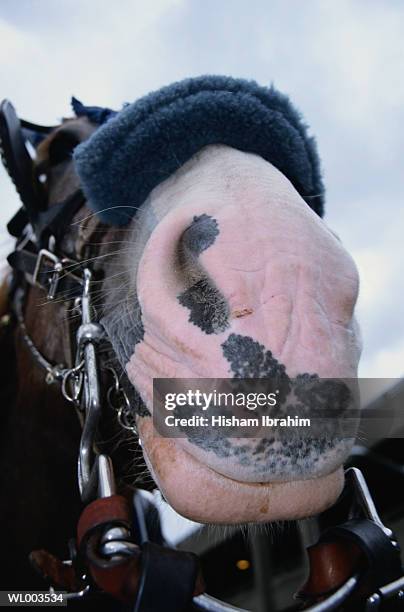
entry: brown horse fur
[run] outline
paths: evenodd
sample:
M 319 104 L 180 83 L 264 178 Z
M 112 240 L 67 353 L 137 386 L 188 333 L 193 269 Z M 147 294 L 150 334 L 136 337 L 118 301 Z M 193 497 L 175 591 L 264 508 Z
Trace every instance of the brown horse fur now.
M 6 277 L 0 288 L 0 349 L 3 356 L 0 374 L 1 427 L 0 432 L 0 519 L 2 527 L 2 558 L 0 580 L 0 589 L 44 589 L 48 586 L 30 564 L 29 555 L 33 549 L 45 549 L 62 559 L 68 558 L 68 539 L 74 537 L 77 522 L 82 508 L 77 481 L 77 459 L 81 429 L 74 407 L 62 397 L 60 383 L 46 384 L 44 371 L 35 361 L 23 339 L 9 302 L 9 283 Z M 71 159 L 71 148 L 80 141 L 88 137 L 94 129 L 86 119 L 67 121 L 54 131 L 38 148 L 38 172 L 47 174 L 47 182 L 49 205 L 65 198 L 79 186 Z M 48 303 L 42 289 L 29 286 L 25 308 L 25 321 L 27 329 L 36 346 L 51 363 L 71 363 L 67 322 L 70 315 L 63 302 Z M 96 601 L 96 609 L 109 609 L 111 602 L 103 601 L 102 606 Z M 76 234 L 80 239 L 80 226 L 72 227 Z M 91 604 L 85 603 L 85 609 L 91 609 Z M 90 211 L 81 212 L 85 217 Z
M 4 527 L 2 540 L 6 557 L 0 576 L 3 589 L 44 589 L 44 583 L 30 566 L 28 556 L 33 549 L 46 548 L 65 559 L 68 553 L 66 535 L 73 536 L 80 509 L 80 503 L 76 480 L 76 466 L 80 428 L 77 418 L 70 404 L 64 400 L 57 385 L 45 385 L 43 370 L 37 366 L 23 341 L 19 330 L 14 321 L 1 330 L 1 353 L 6 356 L 1 373 L 2 426 L 1 431 L 0 514 Z M 37 316 L 35 328 L 38 336 L 47 328 L 52 330 L 54 314 L 48 310 L 47 317 L 48 325 Z M 32 290 L 26 312 L 37 310 L 32 304 L 39 297 Z

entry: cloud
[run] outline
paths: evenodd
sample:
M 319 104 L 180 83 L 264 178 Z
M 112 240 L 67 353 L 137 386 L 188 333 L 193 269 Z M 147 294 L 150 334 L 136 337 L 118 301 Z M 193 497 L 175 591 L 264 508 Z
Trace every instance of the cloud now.
M 360 272 L 361 286 L 357 315 L 361 325 L 364 342 L 364 357 L 362 361 L 360 371 L 362 376 L 389 377 L 404 376 L 404 360 L 399 356 L 403 356 L 404 342 L 403 289 L 400 284 L 400 280 L 404 266 L 404 256 L 396 257 L 400 251 L 399 245 L 394 242 L 387 245 L 383 242 L 375 248 L 370 247 L 361 249 L 353 253 Z
M 404 4 L 399 2 L 312 0 L 290 3 L 283 0 L 220 0 L 121 0 L 117 3 L 101 0 L 44 0 L 40 2 L 3 0 L 0 24 L 0 80 L 3 94 L 14 102 L 21 116 L 39 122 L 51 124 L 70 112 L 69 99 L 74 94 L 87 103 L 120 107 L 124 101 L 131 101 L 153 89 L 185 77 L 205 73 L 219 73 L 256 79 L 263 84 L 272 83 L 287 94 L 302 111 L 318 141 L 324 167 L 327 190 L 327 222 L 339 235 L 358 263 L 363 281 L 358 316 L 362 326 L 365 346 L 361 371 L 362 375 L 388 376 L 400 372 L 404 342 L 402 273 L 404 262 L 404 249 L 402 241 L 404 177 L 403 171 L 404 147 L 401 127 L 404 103 L 404 49 L 401 24 L 404 20 Z M 17 204 L 13 190 L 2 173 L 0 177 L 1 214 L 3 224 Z
M 156 74 L 157 80 L 154 86 L 159 86 L 158 72 L 164 52 L 157 33 L 163 26 L 166 13 L 181 6 L 181 0 L 154 0 L 150 2 L 134 2 L 123 0 L 116 4 L 101 0 L 97 3 L 67 2 L 58 2 L 59 11 L 54 12 L 55 3 L 48 1 L 26 5 L 27 15 L 37 16 L 32 22 L 27 20 L 25 15 L 21 25 L 21 11 L 16 14 L 10 8 L 8 20 L 0 22 L 0 29 L 3 51 L 0 60 L 0 75 L 3 86 L 16 103 L 21 114 L 26 115 L 30 113 L 33 120 L 52 123 L 63 114 L 70 113 L 69 100 L 72 95 L 81 96 L 88 102 L 120 107 L 125 100 L 132 100 L 148 91 Z M 49 18 L 47 11 L 51 7 Z
M 380 349 L 370 354 L 366 354 L 360 369 L 360 376 L 364 378 L 379 378 L 398 379 L 404 377 L 404 342 L 402 338 L 393 346 L 388 346 Z M 396 381 L 391 381 L 392 385 Z

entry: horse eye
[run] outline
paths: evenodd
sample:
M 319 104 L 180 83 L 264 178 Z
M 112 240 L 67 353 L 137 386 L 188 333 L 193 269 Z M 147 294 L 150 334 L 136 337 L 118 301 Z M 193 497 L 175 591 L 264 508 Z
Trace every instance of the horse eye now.
M 54 138 L 49 145 L 48 153 L 49 155 L 49 162 L 50 166 L 55 166 L 63 162 L 70 160 L 74 149 L 80 142 L 74 134 L 59 132 Z

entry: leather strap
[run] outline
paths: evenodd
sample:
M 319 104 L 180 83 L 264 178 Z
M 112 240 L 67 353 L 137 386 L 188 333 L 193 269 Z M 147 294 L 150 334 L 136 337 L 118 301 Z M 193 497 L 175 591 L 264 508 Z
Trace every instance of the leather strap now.
M 59 294 L 63 294 L 67 298 L 71 299 L 80 296 L 82 292 L 82 280 L 77 270 L 78 264 L 76 266 L 72 263 L 67 265 L 61 272 L 59 276 L 57 289 Z M 9 265 L 15 270 L 26 275 L 32 280 L 34 276 L 38 260 L 38 253 L 29 249 L 27 244 L 27 248 L 13 251 L 7 258 Z M 43 256 L 36 279 L 36 284 L 46 291 L 49 290 L 53 275 L 55 271 L 54 263 L 49 260 Z
M 117 561 L 101 557 L 98 551 L 101 534 L 108 528 L 115 526 L 124 526 L 129 529 L 130 525 L 130 514 L 127 500 L 122 496 L 113 494 L 113 496 L 97 499 L 86 506 L 81 515 L 77 528 L 77 539 L 79 554 L 83 561 L 88 567 L 95 584 L 103 591 L 125 603 L 133 602 L 137 589 L 140 572 L 139 567 L 140 548 L 137 556 L 122 558 Z
M 296 597 L 303 599 L 316 599 L 328 595 L 336 590 L 340 587 L 357 571 L 365 565 L 365 559 L 361 551 L 355 544 L 347 542 L 334 541 L 332 542 L 320 542 L 312 546 L 308 547 L 307 551 L 310 565 L 310 573 L 308 578 L 304 585 L 297 592 Z
M 321 537 L 318 543 L 308 548 L 308 553 L 310 565 L 310 573 L 306 582 L 297 593 L 297 597 L 307 600 L 311 603 L 322 599 L 339 588 L 353 575 L 359 573 L 360 577 L 359 585 L 353 597 L 360 598 L 367 597 L 376 591 L 380 587 L 393 581 L 402 575 L 402 571 L 399 550 L 379 525 L 368 519 L 351 519 L 345 523 L 329 529 Z
M 33 162 L 26 148 L 20 121 L 13 106 L 8 100 L 4 100 L 0 106 L 0 136 L 3 162 L 14 184 L 27 212 L 30 222 L 35 226 L 38 211 L 45 208 L 46 199 L 44 190 L 41 184 L 35 175 Z
M 146 542 L 142 547 L 141 565 L 140 567 L 141 575 L 134 612 L 148 612 L 154 610 L 164 610 L 164 612 L 184 612 L 189 609 L 194 594 L 200 594 L 201 585 L 197 583 L 199 568 L 198 557 L 192 553 L 159 546 L 151 542 Z
M 47 246 L 49 238 L 52 234 L 58 242 L 63 238 L 67 228 L 77 212 L 85 203 L 85 196 L 79 188 L 62 201 L 53 205 L 46 210 L 37 212 L 35 222 L 35 231 L 36 237 L 40 246 Z M 8 232 L 14 237 L 19 238 L 23 233 L 24 228 L 30 220 L 25 209 L 21 207 L 7 225 Z
M 203 592 L 203 582 L 199 573 L 199 564 L 197 556 L 192 553 L 176 550 L 145 541 L 135 554 L 115 560 L 101 556 L 99 552 L 100 538 L 107 528 L 119 525 L 129 527 L 130 522 L 129 509 L 126 499 L 119 495 L 97 499 L 85 508 L 78 523 L 77 536 L 79 555 L 88 567 L 95 583 L 101 590 L 110 594 L 120 601 L 127 604 L 135 602 L 134 612 L 149 612 L 153 610 L 163 610 L 167 612 L 182 612 L 188 610 L 194 595 Z
M 123 525 L 129 529 L 131 521 L 129 508 L 127 500 L 122 495 L 115 495 L 97 499 L 86 506 L 83 511 L 80 517 L 77 528 L 77 535 L 78 547 L 81 548 L 85 540 L 93 532 L 101 527 L 109 526 L 119 524 Z
M 79 188 L 61 202 L 52 205 L 44 211 L 40 211 L 37 218 L 35 230 L 38 241 L 41 246 L 48 246 L 48 241 L 50 236 L 54 236 L 58 244 L 62 240 L 77 211 L 84 205 L 86 200 L 82 191 Z
M 76 573 L 73 566 L 64 564 L 61 560 L 47 551 L 42 549 L 31 551 L 29 558 L 31 563 L 34 568 L 41 576 L 43 578 L 53 586 L 69 592 L 75 592 L 80 590 L 80 586 L 77 582 Z
M 399 547 L 393 544 L 392 540 L 387 536 L 381 527 L 371 520 L 362 518 L 364 519 L 352 519 L 342 524 L 329 529 L 321 537 L 321 542 L 326 542 L 337 540 L 343 544 L 351 547 L 353 545 L 359 548 L 365 560 L 366 569 L 363 576 L 363 580 L 369 588 L 369 593 L 373 592 L 382 586 L 396 579 L 402 575 L 402 570 Z
M 45 126 L 33 123 L 23 119 L 20 119 L 21 128 L 22 128 L 23 137 L 28 141 L 35 147 L 54 130 L 57 126 Z

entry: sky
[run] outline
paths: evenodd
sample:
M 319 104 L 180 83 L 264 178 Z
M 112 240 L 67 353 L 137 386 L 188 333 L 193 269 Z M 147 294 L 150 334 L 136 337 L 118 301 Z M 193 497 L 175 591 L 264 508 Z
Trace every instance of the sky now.
M 69 102 L 72 94 L 87 104 L 121 108 L 122 104 L 179 79 L 210 73 L 254 79 L 263 85 L 273 84 L 289 96 L 302 113 L 318 143 L 327 191 L 326 222 L 337 232 L 358 266 L 362 280 L 357 315 L 362 331 L 364 347 L 359 374 L 364 377 L 394 378 L 404 375 L 404 318 L 403 313 L 404 277 L 404 142 L 401 122 L 404 118 L 404 2 L 392 0 L 221 0 L 8 0 L 0 0 L 0 95 L 12 101 L 20 116 L 37 123 L 54 124 L 71 113 Z M 2 229 L 18 205 L 18 199 L 4 171 L 0 169 L 0 225 Z M 0 253 L 4 252 L 8 242 L 5 231 L 0 232 Z

